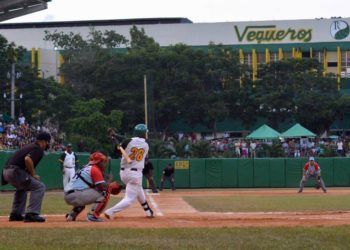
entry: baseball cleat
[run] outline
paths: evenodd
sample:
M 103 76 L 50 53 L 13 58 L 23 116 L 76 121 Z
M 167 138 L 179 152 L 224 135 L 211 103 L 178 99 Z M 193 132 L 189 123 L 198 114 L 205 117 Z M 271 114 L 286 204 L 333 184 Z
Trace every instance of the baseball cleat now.
M 145 211 L 147 217 L 150 218 L 154 218 L 154 214 L 152 210 L 150 209 Z
M 105 213 L 104 212 L 104 216 L 109 220 L 113 219 L 109 214 Z
M 72 214 L 68 213 L 70 214 L 66 214 L 65 218 L 66 216 L 66 220 L 67 222 L 74 221 L 76 220 L 76 216 L 75 218 Z
M 91 222 L 104 222 L 104 220 L 102 218 L 96 217 L 92 214 L 89 213 L 87 216 L 87 220 Z

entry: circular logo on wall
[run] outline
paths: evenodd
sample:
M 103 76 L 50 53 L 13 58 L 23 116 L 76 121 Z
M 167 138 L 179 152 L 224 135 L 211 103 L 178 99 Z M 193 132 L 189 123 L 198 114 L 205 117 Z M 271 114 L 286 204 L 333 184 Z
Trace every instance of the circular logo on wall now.
M 348 23 L 342 20 L 337 20 L 339 21 L 335 21 L 331 24 L 330 31 L 332 37 L 337 40 L 341 40 L 346 38 L 349 36 L 350 30 Z

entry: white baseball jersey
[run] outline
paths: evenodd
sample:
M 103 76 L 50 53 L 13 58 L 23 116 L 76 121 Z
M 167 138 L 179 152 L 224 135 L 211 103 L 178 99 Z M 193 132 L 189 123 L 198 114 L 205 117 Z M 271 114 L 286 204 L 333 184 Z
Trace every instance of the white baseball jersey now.
M 121 179 L 126 186 L 124 198 L 114 206 L 106 210 L 105 214 L 112 218 L 114 214 L 123 210 L 127 208 L 137 200 L 139 201 L 146 213 L 148 217 L 152 216 L 151 211 L 148 205 L 144 191 L 142 187 L 142 171 L 144 167 L 144 162 L 149 150 L 149 147 L 145 139 L 137 137 L 133 137 L 126 146 L 125 150 L 128 155 L 132 161 L 129 165 L 123 156 L 121 162 L 121 168 L 120 175 Z
M 129 156 L 132 161 L 129 165 L 124 157 L 122 157 L 121 164 L 121 168 L 135 168 L 141 171 L 144 167 L 144 162 L 149 150 L 149 147 L 147 143 L 144 138 L 134 137 L 133 137 L 125 149 L 126 152 Z
M 76 157 L 74 153 L 75 152 L 68 153 L 67 151 L 63 152 L 65 153 L 65 157 L 63 162 L 63 166 L 66 168 L 73 168 L 75 167 Z

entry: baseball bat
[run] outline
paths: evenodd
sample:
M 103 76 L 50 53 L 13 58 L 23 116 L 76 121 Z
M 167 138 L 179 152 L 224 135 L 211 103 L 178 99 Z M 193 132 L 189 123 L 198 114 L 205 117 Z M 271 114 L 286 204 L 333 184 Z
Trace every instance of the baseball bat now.
M 120 150 L 121 153 L 123 157 L 124 157 L 128 164 L 131 164 L 132 162 L 131 158 L 129 156 L 124 149 L 119 143 L 119 142 L 116 137 L 117 134 L 116 133 L 112 128 L 108 128 L 107 132 L 110 137 L 117 145 L 117 149 Z
M 123 148 L 123 146 L 122 148 L 119 144 L 117 147 L 117 149 L 119 149 L 122 154 L 122 155 L 126 160 L 128 164 L 131 164 L 132 162 L 131 158 L 129 156 Z

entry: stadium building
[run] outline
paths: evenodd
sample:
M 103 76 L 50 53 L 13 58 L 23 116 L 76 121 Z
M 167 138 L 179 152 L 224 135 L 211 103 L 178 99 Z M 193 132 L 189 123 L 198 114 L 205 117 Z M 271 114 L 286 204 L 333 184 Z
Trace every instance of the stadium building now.
M 0 24 L 0 34 L 19 45 L 26 47 L 31 52 L 27 59 L 28 63 L 36 65 L 40 70 L 42 77 L 54 76 L 59 81 L 63 83 L 64 78 L 60 77 L 59 70 L 62 58 L 52 43 L 43 40 L 46 30 L 52 32 L 79 33 L 83 36 L 87 36 L 92 26 L 96 30 L 113 30 L 129 39 L 129 31 L 133 24 L 145 29 L 146 34 L 154 38 L 161 46 L 165 47 L 179 43 L 183 43 L 191 46 L 205 49 L 210 42 L 230 46 L 239 53 L 240 60 L 251 66 L 254 77 L 258 77 L 256 73 L 259 64 L 290 58 L 315 58 L 323 64 L 324 71 L 333 73 L 337 76 L 335 82 L 340 90 L 350 90 L 350 18 L 341 18 L 302 20 L 261 21 L 243 22 L 193 23 L 185 18 L 153 18 L 149 19 L 109 20 L 85 21 L 51 22 L 7 24 Z
M 91 28 L 102 31 L 107 30 L 113 30 L 129 39 L 130 28 L 134 25 L 144 29 L 147 35 L 152 37 L 163 47 L 181 43 L 197 48 L 206 50 L 209 43 L 221 44 L 232 47 L 238 54 L 241 62 L 251 66 L 253 78 L 257 78 L 258 65 L 289 58 L 313 58 L 318 60 L 323 66 L 325 73 L 331 73 L 335 75 L 334 83 L 342 93 L 350 93 L 350 18 L 335 17 L 330 19 L 294 20 L 235 22 L 201 23 L 194 23 L 186 18 L 159 18 L 112 20 L 77 21 L 57 22 L 23 23 L 12 23 L 0 24 L 0 34 L 19 45 L 24 46 L 30 51 L 25 59 L 25 63 L 31 64 L 39 69 L 39 77 L 54 77 L 59 83 L 64 83 L 64 76 L 60 74 L 59 69 L 63 61 L 58 48 L 48 41 L 44 41 L 45 31 L 69 33 L 78 33 L 85 37 L 89 34 Z M 333 130 L 339 130 L 350 129 L 350 117 L 347 125 L 339 125 L 336 121 L 332 126 Z M 224 123 L 222 131 L 231 131 Z M 184 127 L 180 123 L 179 127 Z M 203 132 L 203 129 L 197 129 Z

